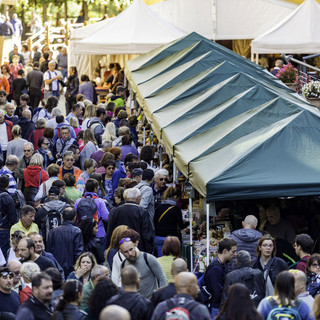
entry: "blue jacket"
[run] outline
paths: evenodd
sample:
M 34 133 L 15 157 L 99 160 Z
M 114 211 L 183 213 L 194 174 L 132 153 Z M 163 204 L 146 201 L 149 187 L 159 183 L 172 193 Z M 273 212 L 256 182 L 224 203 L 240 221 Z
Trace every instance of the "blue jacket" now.
M 82 254 L 84 249 L 82 233 L 80 229 L 74 225 L 72 221 L 63 221 L 61 226 L 55 228 L 50 230 L 47 243 L 47 250 L 52 253 L 63 269 L 66 277 L 74 270 L 74 266 L 78 257 Z
M 118 187 L 119 180 L 122 178 L 126 178 L 126 173 L 125 169 L 124 164 L 121 164 L 119 167 L 119 169 L 115 171 L 112 177 L 112 182 L 113 190 L 115 191 Z

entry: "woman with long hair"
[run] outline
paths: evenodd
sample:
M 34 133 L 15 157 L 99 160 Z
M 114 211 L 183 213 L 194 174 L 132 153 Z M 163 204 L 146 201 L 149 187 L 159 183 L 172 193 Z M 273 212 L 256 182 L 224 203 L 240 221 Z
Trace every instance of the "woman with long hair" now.
M 117 294 L 118 294 L 119 290 L 118 287 L 109 279 L 105 278 L 101 280 L 100 280 L 94 288 L 90 296 L 88 303 L 88 319 L 93 320 L 97 320 L 99 319 L 99 315 L 102 310 L 105 306 L 107 301 L 112 297 Z
M 13 136 L 13 140 L 9 141 L 7 147 L 7 157 L 10 155 L 15 155 L 20 159 L 22 159 L 24 155 L 23 148 L 24 144 L 29 142 L 21 137 L 22 133 L 22 130 L 20 126 L 18 125 L 14 125 L 11 131 Z
M 80 155 L 80 157 L 81 169 L 84 170 L 84 163 L 85 159 L 88 159 L 96 150 L 97 152 L 97 142 L 91 130 L 92 129 L 86 129 L 84 132 L 83 137 L 84 143 L 84 147 L 81 152 Z
M 96 105 L 92 104 L 86 105 L 85 110 L 82 125 L 82 130 L 89 128 L 90 122 L 95 116 L 96 118 Z
M 36 152 L 39 148 L 38 142 L 41 137 L 43 137 L 43 135 L 46 125 L 46 120 L 43 118 L 39 118 L 36 122 L 36 130 L 32 132 L 29 138 L 29 141 L 33 143 L 34 147 L 34 149 Z M 49 146 L 50 148 L 50 144 L 49 142 Z
M 122 238 L 122 233 L 129 228 L 125 225 L 120 225 L 114 229 L 110 240 L 110 244 L 106 252 L 106 258 L 108 262 L 110 268 L 109 268 L 112 272 L 113 259 L 115 255 L 119 252 L 119 257 L 122 262 L 125 259 L 119 251 L 119 242 Z
M 1 67 L 1 72 L 2 74 L 6 79 L 9 85 L 9 95 L 7 96 L 7 100 L 10 101 L 13 99 L 13 92 L 12 85 L 14 78 L 13 74 L 10 72 L 10 68 L 8 64 L 3 64 Z
M 264 274 L 264 277 L 266 285 L 266 296 L 273 295 L 274 291 L 273 287 L 275 283 L 276 278 L 281 271 L 288 270 L 288 266 L 282 258 L 275 257 L 276 250 L 276 246 L 275 239 L 268 234 L 262 236 L 258 242 L 256 250 L 257 258 L 253 262 L 253 268 L 261 270 Z
M 11 260 L 20 260 L 20 257 L 18 248 L 18 244 L 20 240 L 26 236 L 26 235 L 23 231 L 19 230 L 16 230 L 11 236 L 11 246 L 7 253 L 7 262 L 9 262 Z
M 97 194 L 100 198 L 104 199 L 106 197 L 106 193 L 103 184 L 103 179 L 101 174 L 96 172 L 92 173 L 91 172 L 90 177 L 91 179 L 95 179 L 98 183 L 98 185 L 99 185 Z
M 262 316 L 266 320 L 271 312 L 276 314 L 280 311 L 272 310 L 279 307 L 287 307 L 289 310 L 292 309 L 296 310 L 299 314 L 301 320 L 311 320 L 315 317 L 310 316 L 310 309 L 305 301 L 296 299 L 295 288 L 295 278 L 293 274 L 288 271 L 282 271 L 277 277 L 275 283 L 274 291 L 274 295 L 268 296 L 261 301 L 258 307 L 258 311 Z M 284 310 L 282 310 L 281 314 L 286 314 Z M 274 317 L 271 318 L 274 319 Z
M 102 142 L 107 141 L 112 143 L 117 137 L 116 136 L 116 128 L 113 122 L 108 122 L 106 126 L 105 130 L 102 136 Z
M 50 164 L 55 162 L 55 160 L 53 156 L 52 151 L 50 147 L 50 142 L 48 138 L 42 136 L 42 137 L 39 138 L 38 143 L 38 150 L 35 152 L 41 154 L 44 160 L 43 165 L 44 170 L 47 170 L 47 168 Z M 40 119 L 38 121 L 42 120 L 44 119 Z
M 98 264 L 102 264 L 105 260 L 104 254 L 104 250 L 99 239 L 96 236 L 96 235 L 98 231 L 98 222 L 92 218 L 88 218 L 88 219 L 83 220 L 80 225 L 80 228 L 82 232 L 84 245 L 84 250 L 88 252 L 91 252 L 95 257 Z
M 181 236 L 180 230 L 186 227 L 188 223 L 183 223 L 181 209 L 177 206 L 177 202 L 181 196 L 181 191 L 175 187 L 168 187 L 164 193 L 162 198 L 162 202 L 156 208 L 154 216 L 155 238 L 155 244 L 157 251 L 158 257 L 162 257 L 162 247 L 167 236 L 169 235 L 178 237 L 180 240 Z
M 87 283 L 90 279 L 91 275 L 91 271 L 93 267 L 97 265 L 97 263 L 94 255 L 90 252 L 83 252 L 78 258 L 74 267 L 75 271 L 71 272 L 68 277 L 68 281 L 70 279 L 75 279 L 79 280 L 83 284 Z
M 314 252 L 308 260 L 306 268 L 307 282 L 306 290 L 314 297 L 320 293 L 320 254 Z
M 66 100 L 67 114 L 71 113 L 72 107 L 76 102 L 76 97 L 78 93 L 79 89 L 79 81 L 78 76 L 77 69 L 75 66 L 71 66 L 70 68 L 69 66 L 69 75 L 67 81 L 65 85 L 67 89 L 66 90 L 65 96 Z
M 216 318 L 218 320 L 262 320 L 261 316 L 258 312 L 250 296 L 250 292 L 246 286 L 240 283 L 237 283 L 229 287 L 228 293 L 228 297 Z
M 87 319 L 87 314 L 82 311 L 78 310 L 81 303 L 83 286 L 81 282 L 77 280 L 67 280 L 63 286 L 63 294 L 58 304 L 52 317 L 53 320 L 67 320 L 76 319 L 83 320 Z
M 115 163 L 113 160 L 109 160 L 104 163 L 105 167 L 105 173 L 103 176 L 103 182 L 104 189 L 106 193 L 106 197 L 105 198 L 108 202 L 112 203 L 113 201 L 114 193 L 112 181 L 112 177 L 115 171 Z
M 36 195 L 41 184 L 49 179 L 47 172 L 43 169 L 43 159 L 42 154 L 38 153 L 32 156 L 30 160 L 29 166 L 25 169 L 24 174 L 25 187 L 24 192 L 25 199 L 27 203 L 28 204 L 32 205 L 34 202 L 35 195 Z

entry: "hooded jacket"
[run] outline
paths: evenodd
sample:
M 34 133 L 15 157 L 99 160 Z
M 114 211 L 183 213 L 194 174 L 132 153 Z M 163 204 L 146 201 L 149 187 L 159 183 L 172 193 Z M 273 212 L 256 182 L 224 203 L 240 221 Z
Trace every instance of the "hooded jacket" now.
M 256 250 L 257 244 L 259 240 L 262 236 L 262 233 L 256 230 L 252 229 L 240 229 L 233 232 L 232 233 L 231 238 L 235 240 L 237 243 L 237 251 L 244 250 L 248 251 L 250 253 L 252 261 L 256 256 Z
M 22 132 L 22 138 L 28 140 L 31 135 L 32 132 L 35 131 L 35 125 L 32 121 L 27 118 L 23 117 L 22 116 L 18 122 L 18 124 L 21 128 Z
M 47 172 L 44 170 L 39 166 L 29 166 L 25 169 L 24 173 L 25 187 L 34 187 L 39 188 L 39 187 L 41 184 L 49 179 Z M 42 171 L 41 176 L 41 180 L 40 177 L 40 172 Z

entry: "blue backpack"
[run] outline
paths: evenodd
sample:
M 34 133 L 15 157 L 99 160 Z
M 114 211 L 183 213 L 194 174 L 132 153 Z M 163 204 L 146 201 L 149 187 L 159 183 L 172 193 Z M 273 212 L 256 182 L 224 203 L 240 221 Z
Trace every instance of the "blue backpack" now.
M 274 300 L 272 296 L 268 297 L 267 298 L 267 299 L 272 309 L 269 314 L 267 318 L 267 320 L 301 320 L 301 315 L 300 317 L 299 310 L 301 305 L 301 301 L 295 301 L 295 306 L 286 306 L 278 305 L 276 301 Z

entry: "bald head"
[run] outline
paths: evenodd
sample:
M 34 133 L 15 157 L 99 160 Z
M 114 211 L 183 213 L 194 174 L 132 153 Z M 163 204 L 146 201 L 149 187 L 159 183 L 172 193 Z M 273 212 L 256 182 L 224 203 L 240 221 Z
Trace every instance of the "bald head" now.
M 20 261 L 12 259 L 13 260 L 10 260 L 7 264 L 8 268 L 12 271 L 14 270 L 12 269 L 18 269 L 18 267 L 20 271 L 21 264 L 22 265 Z
M 307 277 L 305 273 L 299 270 L 292 270 L 293 275 L 294 273 L 295 281 L 295 291 L 296 295 L 298 295 L 305 292 L 306 290 Z
M 125 287 L 138 286 L 139 282 L 139 275 L 137 270 L 133 265 L 129 265 L 125 267 L 124 267 L 121 272 L 121 280 L 123 287 Z
M 22 116 L 26 118 L 31 119 L 31 111 L 29 110 L 25 110 L 22 112 Z
M 197 278 L 193 273 L 189 272 L 180 272 L 175 278 L 175 285 L 177 292 L 177 294 L 187 294 L 195 298 L 198 296 L 198 292 L 199 288 L 197 284 Z
M 131 320 L 131 318 L 130 314 L 127 310 L 122 307 L 115 305 L 111 305 L 106 307 L 101 311 L 99 318 L 99 320 Z
M 181 258 L 176 258 L 172 263 L 171 273 L 173 277 L 175 277 L 181 272 L 187 272 L 187 264 L 185 260 Z
M 243 228 L 248 229 L 256 229 L 258 221 L 256 217 L 252 215 L 250 215 L 246 216 L 246 217 L 242 223 L 243 227 Z
M 20 270 L 22 265 L 20 261 L 16 260 L 10 260 L 7 264 L 7 265 L 11 272 L 13 272 L 14 276 L 13 281 L 13 286 L 16 286 L 19 282 L 21 278 Z

